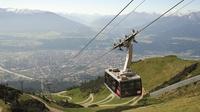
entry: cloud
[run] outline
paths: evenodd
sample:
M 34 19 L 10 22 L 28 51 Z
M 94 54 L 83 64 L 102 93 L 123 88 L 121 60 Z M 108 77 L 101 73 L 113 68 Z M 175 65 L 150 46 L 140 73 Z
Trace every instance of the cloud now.
M 199 38 L 185 37 L 172 37 L 173 40 L 178 40 L 187 41 L 196 42 L 200 42 L 200 39 Z
M 150 35 L 140 36 L 142 37 L 138 38 L 138 41 L 142 43 L 150 44 L 153 43 L 153 38 L 151 38 L 155 35 L 151 34 Z

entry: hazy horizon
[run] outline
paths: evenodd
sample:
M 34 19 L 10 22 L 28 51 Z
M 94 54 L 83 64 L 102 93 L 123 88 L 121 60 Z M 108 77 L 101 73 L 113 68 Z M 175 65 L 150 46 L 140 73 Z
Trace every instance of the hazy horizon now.
M 10 1 L 6 0 L 1 0 L 0 4 L 0 8 L 15 9 L 22 9 L 35 10 L 48 11 L 58 13 L 75 14 L 94 15 L 110 15 L 115 14 L 131 0 L 111 0 L 107 1 L 97 0 L 94 1 L 90 0 L 85 0 L 83 1 L 79 0 L 69 1 L 59 0 L 61 1 L 45 0 L 41 1 L 37 0 L 28 0 L 30 1 L 24 0 L 14 0 Z M 181 0 L 162 1 L 158 0 L 146 0 L 137 10 L 137 12 L 157 13 L 161 13 L 163 12 Z M 191 4 L 183 9 L 180 13 L 187 13 L 192 12 L 199 11 L 199 7 L 198 4 L 200 4 L 200 1 L 195 0 L 192 4 Z M 136 0 L 124 11 L 123 15 L 129 12 L 135 8 L 139 3 L 143 1 L 144 0 Z M 181 5 L 171 12 L 172 13 L 176 11 L 179 8 L 191 1 L 192 0 L 185 0 Z

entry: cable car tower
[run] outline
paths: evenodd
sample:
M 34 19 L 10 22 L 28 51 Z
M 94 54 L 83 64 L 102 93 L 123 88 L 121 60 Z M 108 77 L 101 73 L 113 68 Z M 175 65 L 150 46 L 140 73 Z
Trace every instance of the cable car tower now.
M 135 36 L 139 33 L 133 30 L 131 35 L 127 36 L 122 40 L 120 38 L 119 43 L 114 44 L 113 49 L 117 49 L 118 47 L 121 51 L 123 47 L 124 48 L 127 48 L 127 54 L 124 66 L 122 70 L 121 70 L 117 68 L 110 68 L 105 70 L 105 84 L 109 90 L 115 94 L 117 96 L 121 98 L 135 96 L 141 95 L 142 93 L 142 84 L 140 76 L 135 73 L 135 72 L 131 70 L 132 57 L 133 53 L 133 44 L 134 42 L 137 43 L 136 39 L 135 41 Z

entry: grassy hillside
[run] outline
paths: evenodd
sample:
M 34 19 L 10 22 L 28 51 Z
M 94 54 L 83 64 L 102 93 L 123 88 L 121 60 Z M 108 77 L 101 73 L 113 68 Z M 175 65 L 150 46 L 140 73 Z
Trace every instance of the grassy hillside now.
M 34 99 L 27 94 L 26 94 L 21 91 L 4 85 L 0 85 L 0 107 L 4 108 L 3 109 L 3 111 L 8 112 L 18 112 L 18 111 L 22 112 L 26 111 L 24 112 L 32 112 L 39 111 L 37 112 L 41 111 L 46 112 L 49 110 L 45 107 L 45 105 L 39 101 Z M 6 99 L 6 105 L 4 102 L 5 100 L 3 99 Z
M 74 88 L 74 89 L 67 91 L 64 93 L 62 93 L 62 95 L 67 96 L 69 96 L 73 98 L 72 101 L 73 102 L 80 102 L 84 100 L 88 97 L 89 94 L 86 92 L 81 92 L 80 88 Z
M 189 73 L 187 77 L 196 76 L 196 75 L 200 75 L 200 62 L 198 62 L 197 65 L 196 69 L 190 73 Z
M 145 102 L 143 98 L 143 100 L 139 102 L 138 107 L 139 105 L 139 108 L 135 108 L 134 107 L 134 112 L 145 112 L 143 111 L 152 112 L 199 112 L 200 110 L 199 103 L 200 105 L 200 82 L 193 84 L 183 87 L 180 88 L 171 92 L 167 93 L 160 97 L 155 99 L 151 98 L 144 99 L 146 100 Z M 133 109 L 129 110 L 124 112 L 132 112 L 133 110 Z M 141 106 L 142 105 L 144 106 Z
M 168 56 L 164 57 L 158 57 L 146 59 L 132 64 L 132 69 L 142 77 L 143 85 L 146 91 L 149 91 L 157 86 L 162 84 L 163 82 L 167 81 L 173 77 L 178 73 L 180 72 L 186 67 L 190 66 L 190 65 L 195 63 L 196 61 L 185 60 L 178 58 L 175 56 Z

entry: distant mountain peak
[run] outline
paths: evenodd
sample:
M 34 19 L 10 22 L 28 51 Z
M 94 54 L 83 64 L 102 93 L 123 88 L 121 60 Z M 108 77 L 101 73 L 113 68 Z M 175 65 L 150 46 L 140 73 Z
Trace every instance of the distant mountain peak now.
M 65 18 L 61 16 L 56 13 L 46 11 L 36 10 L 22 9 L 0 8 L 0 17 L 1 15 L 0 22 L 0 27 L 1 25 L 0 31 L 3 32 L 45 32 L 52 31 L 64 33 L 86 33 L 91 32 L 91 29 L 88 27 L 78 22 Z

